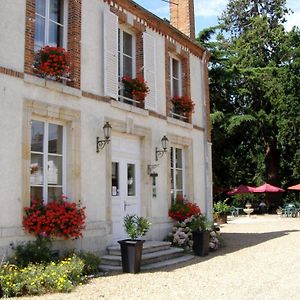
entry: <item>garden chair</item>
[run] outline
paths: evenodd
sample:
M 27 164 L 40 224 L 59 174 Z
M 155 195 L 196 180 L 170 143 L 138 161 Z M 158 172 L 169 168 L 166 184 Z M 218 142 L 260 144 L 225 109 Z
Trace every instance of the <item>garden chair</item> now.
M 239 216 L 239 212 L 237 208 L 233 206 L 230 207 L 231 216 L 234 217 L 238 217 Z

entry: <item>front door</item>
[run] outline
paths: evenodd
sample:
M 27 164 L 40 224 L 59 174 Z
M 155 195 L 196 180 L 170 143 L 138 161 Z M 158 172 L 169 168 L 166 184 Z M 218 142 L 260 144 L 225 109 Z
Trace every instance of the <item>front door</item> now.
M 140 144 L 138 138 L 116 136 L 112 141 L 114 141 L 112 145 L 113 150 L 112 161 L 112 188 L 111 192 L 112 198 L 112 221 L 113 243 L 115 243 L 121 239 L 128 238 L 123 227 L 123 219 L 126 214 L 140 214 L 140 162 L 139 158 L 140 154 Z

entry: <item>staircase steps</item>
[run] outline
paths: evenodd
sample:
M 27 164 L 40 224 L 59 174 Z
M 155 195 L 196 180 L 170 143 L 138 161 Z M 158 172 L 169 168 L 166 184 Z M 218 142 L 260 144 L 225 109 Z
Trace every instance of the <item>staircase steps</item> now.
M 183 250 L 184 249 L 171 247 L 171 242 L 150 241 L 146 241 L 143 245 L 142 263 L 141 270 L 149 270 L 153 269 L 172 265 L 186 261 L 191 260 L 194 256 L 192 255 L 186 255 Z M 116 245 L 114 246 L 108 247 L 108 254 L 103 256 L 101 260 L 101 269 L 105 271 L 121 271 L 122 267 L 120 245 Z

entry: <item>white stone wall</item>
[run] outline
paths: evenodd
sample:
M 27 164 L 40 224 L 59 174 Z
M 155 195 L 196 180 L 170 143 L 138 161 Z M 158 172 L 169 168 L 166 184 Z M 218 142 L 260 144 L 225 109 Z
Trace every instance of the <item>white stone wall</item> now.
M 154 224 L 146 238 L 163 239 L 171 228 L 172 223 L 168 216 L 170 203 L 169 152 L 157 161 L 155 161 L 155 147 L 161 148 L 161 137 L 167 135 L 172 146 L 183 146 L 187 155 L 188 167 L 185 171 L 187 176 L 186 185 L 187 196 L 198 203 L 204 213 L 207 208 L 207 178 L 205 162 L 205 147 L 207 147 L 205 133 L 189 124 L 170 118 L 165 120 L 149 115 L 148 111 L 114 101 L 110 103 L 82 97 L 80 91 L 49 81 L 26 75 L 23 79 L 0 74 L 0 197 L 0 255 L 7 250 L 10 242 L 30 238 L 23 233 L 21 225 L 23 207 L 30 199 L 24 199 L 24 138 L 25 103 L 32 101 L 44 103 L 51 107 L 65 108 L 80 113 L 80 133 L 77 138 L 80 155 L 79 167 L 80 183 L 75 201 L 81 200 L 82 204 L 86 206 L 87 226 L 83 240 L 68 243 L 69 247 L 83 248 L 101 252 L 111 243 L 111 207 L 110 184 L 111 146 L 107 146 L 96 154 L 96 136 L 103 137 L 102 127 L 107 119 L 116 126 L 112 129 L 139 135 L 143 143 L 141 163 L 141 202 L 142 214 L 150 218 Z M 108 6 L 97 0 L 89 0 L 82 3 L 82 15 L 84 20 L 82 24 L 81 57 L 81 82 L 82 90 L 103 97 L 103 33 L 102 29 L 103 11 L 108 11 Z M 24 61 L 24 45 L 25 1 L 10 0 L 1 5 L 0 16 L 1 43 L 0 54 L 0 66 L 19 71 L 23 71 Z M 201 127 L 205 125 L 203 118 L 204 110 L 204 94 L 201 73 L 201 64 L 199 59 L 192 55 L 190 59 L 191 71 L 191 95 L 196 104 L 193 124 Z M 166 115 L 165 62 L 164 37 L 147 28 L 147 33 L 155 37 L 157 48 L 156 59 L 157 69 L 157 112 L 162 115 Z M 148 164 L 159 164 L 155 170 L 158 174 L 157 181 L 157 198 L 151 197 L 151 179 L 147 172 Z M 11 20 L 11 15 L 18 19 L 18 23 Z M 72 194 L 72 187 L 67 190 Z

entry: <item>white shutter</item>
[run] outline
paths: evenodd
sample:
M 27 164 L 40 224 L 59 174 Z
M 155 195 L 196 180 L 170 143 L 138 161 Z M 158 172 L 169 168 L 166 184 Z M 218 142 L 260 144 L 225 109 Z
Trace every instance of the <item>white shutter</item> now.
M 156 47 L 155 38 L 149 34 L 145 32 L 144 32 L 143 36 L 144 52 L 144 77 L 149 87 L 150 91 L 148 95 L 145 100 L 145 108 L 148 109 L 155 111 L 157 110 L 157 99 L 156 76 Z
M 114 14 L 109 11 L 104 11 L 104 19 L 103 17 L 104 22 L 103 26 L 104 32 L 104 92 L 105 96 L 108 96 L 117 99 L 118 95 L 118 17 Z

